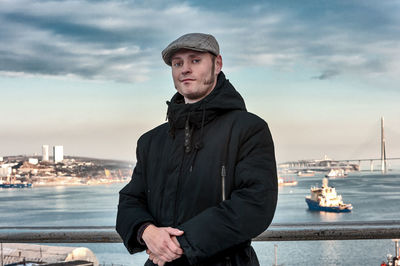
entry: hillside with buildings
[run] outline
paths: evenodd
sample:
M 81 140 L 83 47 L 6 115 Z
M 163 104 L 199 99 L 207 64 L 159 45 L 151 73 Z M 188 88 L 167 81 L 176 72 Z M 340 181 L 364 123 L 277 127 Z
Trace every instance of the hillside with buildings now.
M 63 151 L 63 146 L 53 146 L 53 156 L 49 156 L 49 145 L 42 145 L 42 156 L 27 156 L 25 155 L 0 157 L 0 184 L 18 184 L 22 186 L 30 184 L 34 186 L 74 185 L 84 185 L 103 184 L 119 182 L 125 182 L 129 180 L 132 174 L 133 164 L 128 162 L 114 160 L 110 160 L 80 157 L 64 156 Z

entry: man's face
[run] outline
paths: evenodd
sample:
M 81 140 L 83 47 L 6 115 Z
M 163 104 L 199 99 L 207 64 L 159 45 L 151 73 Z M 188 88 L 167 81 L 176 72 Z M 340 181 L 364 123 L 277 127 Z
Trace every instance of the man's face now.
M 171 60 L 172 74 L 175 87 L 180 94 L 184 96 L 185 103 L 194 103 L 204 98 L 214 89 L 217 80 L 217 76 L 221 70 L 222 64 L 222 59 L 220 55 L 214 58 L 210 53 L 193 51 L 193 50 L 182 49 L 174 54 Z

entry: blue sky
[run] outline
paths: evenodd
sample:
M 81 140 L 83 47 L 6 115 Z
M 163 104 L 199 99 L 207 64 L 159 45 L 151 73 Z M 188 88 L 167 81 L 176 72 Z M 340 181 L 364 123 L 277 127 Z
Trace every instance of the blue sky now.
M 173 95 L 174 91 L 169 67 L 161 60 L 161 52 L 171 41 L 188 32 L 204 32 L 213 34 L 219 42 L 224 63 L 223 70 L 227 77 L 244 97 L 249 111 L 257 114 L 268 122 L 274 138 L 278 162 L 302 159 L 322 158 L 325 154 L 336 159 L 379 157 L 380 116 L 385 118 L 388 157 L 400 157 L 400 1 L 188 1 L 98 1 L 82 0 L 62 1 L 0 0 L 0 91 L 1 99 L 0 156 L 41 153 L 41 144 L 64 145 L 65 154 L 129 160 L 135 160 L 135 148 L 137 139 L 141 134 L 165 121 L 167 100 Z

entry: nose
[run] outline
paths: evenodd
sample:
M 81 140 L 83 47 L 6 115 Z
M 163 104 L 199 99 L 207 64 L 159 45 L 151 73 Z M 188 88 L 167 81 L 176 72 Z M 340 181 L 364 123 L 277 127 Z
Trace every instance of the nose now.
M 191 73 L 191 68 L 189 63 L 188 62 L 184 62 L 184 63 L 181 70 L 183 75 L 186 75 Z

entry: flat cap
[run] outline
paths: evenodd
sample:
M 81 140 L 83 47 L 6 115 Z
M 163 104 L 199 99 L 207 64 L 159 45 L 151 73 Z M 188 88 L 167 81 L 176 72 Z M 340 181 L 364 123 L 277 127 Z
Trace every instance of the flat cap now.
M 162 52 L 162 57 L 165 63 L 171 66 L 171 58 L 178 50 L 182 49 L 186 49 L 203 52 L 209 52 L 218 57 L 219 53 L 219 46 L 217 41 L 214 36 L 209 34 L 199 33 L 190 33 L 182 36 L 177 39 L 169 44 Z

